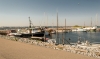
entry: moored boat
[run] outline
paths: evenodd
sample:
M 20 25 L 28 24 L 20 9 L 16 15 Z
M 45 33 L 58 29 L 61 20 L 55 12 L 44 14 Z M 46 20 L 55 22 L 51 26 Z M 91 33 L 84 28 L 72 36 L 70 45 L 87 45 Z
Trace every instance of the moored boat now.
M 83 28 L 76 28 L 78 29 L 73 29 L 72 32 L 79 31 L 85 32 L 87 30 Z
M 25 37 L 25 38 L 34 36 L 37 37 L 43 37 L 45 32 L 44 31 L 43 29 L 39 28 L 33 28 L 35 29 L 31 29 L 31 33 L 30 34 L 30 30 L 26 30 L 28 31 L 25 33 L 21 33 L 21 36 L 19 37 Z

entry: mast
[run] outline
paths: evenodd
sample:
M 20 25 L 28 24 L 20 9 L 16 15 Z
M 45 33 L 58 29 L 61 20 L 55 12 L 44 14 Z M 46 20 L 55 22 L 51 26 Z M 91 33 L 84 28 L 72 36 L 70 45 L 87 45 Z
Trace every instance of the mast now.
M 58 11 L 57 13 L 57 34 L 58 32 Z
M 97 19 L 98 15 L 96 13 L 96 27 L 98 24 L 98 17 Z
M 85 20 L 84 22 L 84 29 L 85 27 Z
M 57 34 L 56 32 L 57 37 L 56 40 L 59 39 L 58 36 L 59 38 L 58 33 L 58 11 L 57 13 Z
M 31 24 L 32 24 L 29 16 L 29 32 L 31 35 Z
M 65 33 L 66 31 L 66 18 L 65 20 Z
M 31 21 L 29 16 L 29 28 L 31 28 Z
M 44 28 L 46 24 L 45 19 L 46 15 L 45 17 L 45 11 L 44 14 Z
M 92 16 L 91 18 L 91 28 L 92 26 Z
M 47 16 L 47 28 L 48 26 L 48 14 Z
M 64 46 L 64 40 L 63 29 L 62 30 L 62 43 Z M 65 20 L 65 35 L 66 35 L 66 18 Z M 66 36 L 65 36 L 65 37 L 66 37 Z

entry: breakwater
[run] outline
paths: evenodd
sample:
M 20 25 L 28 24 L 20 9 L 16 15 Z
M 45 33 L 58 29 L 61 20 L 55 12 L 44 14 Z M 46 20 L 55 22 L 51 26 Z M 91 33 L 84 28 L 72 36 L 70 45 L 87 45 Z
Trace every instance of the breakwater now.
M 44 46 L 42 47 L 51 48 L 57 50 L 63 50 L 67 52 L 75 53 L 76 54 L 80 54 L 91 57 L 100 58 L 100 45 L 98 44 L 87 45 L 83 46 L 82 44 L 82 46 L 77 44 L 75 45 L 64 45 L 60 44 L 58 45 L 54 45 L 56 44 L 50 41 L 44 42 L 38 40 L 34 40 L 29 38 L 25 38 L 13 37 L 2 35 L 0 35 L 0 38 L 2 38 L 15 41 L 21 42 L 33 45 Z

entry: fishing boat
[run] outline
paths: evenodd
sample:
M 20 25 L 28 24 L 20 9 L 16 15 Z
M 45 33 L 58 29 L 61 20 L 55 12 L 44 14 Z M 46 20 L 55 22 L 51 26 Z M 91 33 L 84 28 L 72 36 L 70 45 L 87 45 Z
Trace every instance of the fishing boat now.
M 28 30 L 27 33 L 22 33 L 20 37 L 34 37 L 32 36 L 37 37 L 43 37 L 45 32 L 44 31 L 43 29 L 39 28 L 35 28 L 33 29 Z M 30 31 L 30 30 L 31 30 L 31 34 Z
M 26 32 L 20 33 L 22 34 L 18 37 L 30 38 L 28 37 L 43 37 L 45 33 L 44 29 L 41 27 L 36 27 L 32 28 L 31 24 L 32 25 L 31 19 L 30 21 L 30 16 L 29 19 L 29 24 L 30 22 L 29 27 Z M 15 36 L 17 36 L 16 34 Z

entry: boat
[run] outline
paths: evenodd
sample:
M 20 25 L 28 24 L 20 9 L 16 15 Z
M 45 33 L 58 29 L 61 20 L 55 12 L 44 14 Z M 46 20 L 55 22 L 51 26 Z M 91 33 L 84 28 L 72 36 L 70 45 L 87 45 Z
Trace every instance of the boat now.
M 78 31 L 82 32 L 86 32 L 87 30 L 83 28 L 76 28 L 78 29 L 73 29 L 72 32 L 76 32 L 74 31 L 78 32 Z
M 26 32 L 20 33 L 22 34 L 18 36 L 21 37 L 25 38 L 38 37 L 43 37 L 45 33 L 45 30 L 41 27 L 34 27 L 33 29 L 31 25 L 33 25 L 30 19 L 30 18 L 29 16 L 29 20 L 30 24 L 29 27 Z M 19 35 L 14 35 L 17 36 Z
M 56 32 L 57 31 L 53 30 L 52 29 L 51 34 L 56 34 Z
M 85 30 L 90 31 L 96 31 L 97 27 L 88 27 L 84 28 Z
M 19 33 L 18 34 L 16 29 L 12 29 L 8 31 L 10 32 L 6 35 L 11 36 L 17 36 L 15 37 L 19 36 L 18 37 L 22 35 Z
M 9 30 L 0 30 L 0 35 L 5 35 L 9 34 Z
M 31 34 L 29 29 L 27 33 L 22 33 L 20 37 L 26 37 L 24 38 L 30 37 L 34 37 L 32 36 L 37 37 L 43 37 L 45 32 L 43 29 L 39 28 L 33 28 L 35 29 L 31 29 Z

